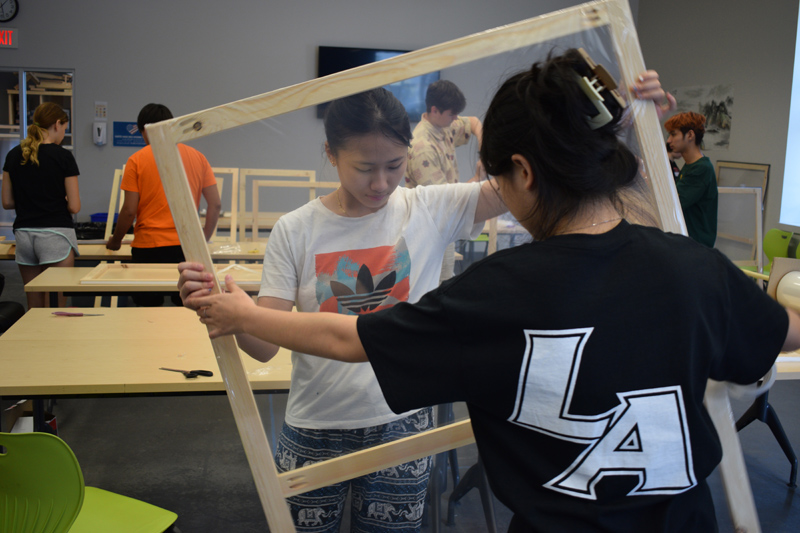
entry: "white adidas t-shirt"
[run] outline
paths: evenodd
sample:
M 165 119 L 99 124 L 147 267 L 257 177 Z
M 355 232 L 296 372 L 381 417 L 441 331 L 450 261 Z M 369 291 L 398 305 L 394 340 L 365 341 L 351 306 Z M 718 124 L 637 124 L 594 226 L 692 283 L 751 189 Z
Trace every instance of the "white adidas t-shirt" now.
M 400 301 L 416 302 L 422 295 L 438 286 L 444 251 L 447 245 L 457 240 L 477 237 L 484 224 L 473 224 L 481 184 L 468 183 L 395 190 L 385 207 L 372 214 L 357 218 L 340 217 L 325 207 L 319 199 L 281 217 L 271 233 L 265 253 L 260 296 L 268 296 L 294 301 L 298 312 L 332 312 L 348 314 L 362 314 L 390 307 Z M 353 364 L 337 362 L 293 352 L 292 382 L 285 420 L 291 426 L 320 429 L 352 429 L 384 424 L 408 415 L 393 413 L 386 403 L 370 363 Z

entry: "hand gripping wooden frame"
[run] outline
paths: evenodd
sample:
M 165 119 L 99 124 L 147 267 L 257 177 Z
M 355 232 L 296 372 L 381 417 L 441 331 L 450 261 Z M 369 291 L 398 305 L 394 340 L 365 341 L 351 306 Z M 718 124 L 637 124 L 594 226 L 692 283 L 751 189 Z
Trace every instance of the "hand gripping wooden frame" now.
M 213 268 L 196 211 L 192 203 L 186 175 L 176 146 L 178 142 L 194 139 L 416 76 L 562 37 L 580 31 L 607 26 L 620 69 L 622 86 L 632 87 L 635 78 L 645 67 L 628 4 L 625 0 L 602 0 L 577 6 L 430 47 L 392 58 L 148 126 L 147 131 L 186 258 Z M 246 377 L 234 338 L 230 336 L 212 341 L 237 425 L 271 532 L 295 531 L 284 497 L 470 443 L 473 439 L 468 421 L 441 428 L 361 452 L 278 475 L 258 411 Z M 710 383 L 704 400 L 722 440 L 724 454 L 720 469 L 736 530 L 760 531 L 754 503 L 724 384 Z M 661 229 L 687 234 L 669 166 L 654 105 L 650 102 L 632 101 L 634 127 L 656 205 Z

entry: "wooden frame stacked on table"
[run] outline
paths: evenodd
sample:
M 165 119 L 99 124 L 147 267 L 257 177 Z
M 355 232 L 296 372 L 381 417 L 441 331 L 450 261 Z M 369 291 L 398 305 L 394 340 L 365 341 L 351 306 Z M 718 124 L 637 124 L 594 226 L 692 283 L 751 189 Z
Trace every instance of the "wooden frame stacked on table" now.
M 121 209 L 123 201 L 123 196 L 120 187 L 121 180 L 124 170 L 124 165 L 122 169 L 115 169 L 113 178 L 108 211 L 104 236 L 104 240 L 108 241 L 112 234 L 113 227 L 115 220 L 115 216 Z
M 116 263 L 100 263 L 79 281 L 83 285 L 118 285 L 122 284 L 165 285 L 176 287 L 178 280 L 177 264 Z M 261 277 L 261 269 L 259 265 L 251 266 L 232 264 L 215 264 L 215 270 L 221 279 L 227 274 L 231 274 L 236 282 L 260 283 Z
M 770 164 L 765 164 L 749 163 L 719 160 L 716 165 L 716 170 L 717 182 L 719 187 L 757 187 L 761 189 L 762 202 L 765 201 L 768 187 Z
M 763 262 L 762 191 L 759 187 L 718 187 L 719 199 L 719 207 L 717 241 L 715 247 L 727 255 L 738 267 L 755 267 L 759 273 L 763 271 Z M 747 257 L 743 258 L 735 252 L 748 249 Z M 742 231 L 741 223 L 753 222 Z M 737 202 L 744 206 L 738 209 Z
M 240 214 L 240 239 L 245 240 L 246 231 L 245 222 L 248 217 L 246 209 L 246 194 L 247 178 L 254 177 L 251 181 L 251 240 L 258 241 L 258 234 L 261 220 L 271 227 L 286 212 L 259 212 L 259 189 L 263 187 L 272 188 L 308 188 L 308 201 L 314 200 L 317 196 L 317 188 L 334 189 L 339 187 L 339 182 L 316 182 L 316 171 L 309 170 L 262 169 L 240 169 L 240 204 L 239 208 Z M 279 180 L 271 179 L 276 177 L 293 178 L 301 178 Z M 255 179 L 256 175 L 264 179 Z
M 225 184 L 230 177 L 230 207 L 222 209 L 223 214 L 228 213 L 230 233 L 227 237 L 217 236 L 217 231 L 220 227 L 219 223 L 212 236 L 212 242 L 233 243 L 246 240 L 257 241 L 262 222 L 270 229 L 285 212 L 259 212 L 259 191 L 260 187 L 277 188 L 308 188 L 308 200 L 313 200 L 317 197 L 318 189 L 335 189 L 339 187 L 339 182 L 316 182 L 316 172 L 312 170 L 272 169 L 242 169 L 231 167 L 211 167 L 217 181 L 217 186 L 221 199 L 226 191 Z M 121 180 L 124 170 L 124 165 L 122 169 L 115 169 L 109 203 L 104 239 L 108 240 L 112 234 L 115 216 L 120 210 L 124 201 L 124 195 L 120 187 Z M 246 210 L 248 178 L 259 176 L 266 179 L 250 179 L 251 186 L 252 212 Z M 252 238 L 246 239 L 248 222 L 251 224 Z M 270 178 L 283 178 L 301 178 L 296 180 L 288 179 L 278 180 Z M 220 221 L 224 220 L 221 214 Z
M 115 169 L 112 184 L 112 191 L 111 191 L 104 235 L 104 241 L 108 241 L 112 235 L 115 222 L 115 216 L 121 209 L 124 200 L 124 196 L 120 188 L 121 180 L 124 173 L 124 166 L 120 169 Z M 119 297 L 115 295 L 110 297 L 110 307 L 117 307 Z M 95 296 L 94 307 L 100 307 L 102 302 L 102 296 Z M 116 263 L 119 264 L 118 260 Z
M 231 205 L 229 211 L 231 215 L 231 232 L 229 238 L 221 239 L 216 238 L 216 227 L 211 240 L 218 241 L 222 240 L 233 242 L 238 241 L 236 232 L 238 211 L 239 179 L 239 168 L 216 167 L 212 167 L 212 171 L 217 179 L 217 184 L 220 197 L 222 197 L 224 186 L 225 176 L 230 175 L 232 184 L 231 189 Z M 111 236 L 115 220 L 115 215 L 119 213 L 124 202 L 124 195 L 121 189 L 121 180 L 124 173 L 124 166 L 120 169 L 115 169 L 114 174 L 109 202 L 104 239 L 107 241 Z
M 212 266 L 197 214 L 192 204 L 185 173 L 177 148 L 177 143 L 201 137 L 402 80 L 595 28 L 607 27 L 620 70 L 622 86 L 631 87 L 636 77 L 645 67 L 627 0 L 602 0 L 573 7 L 299 84 L 147 126 L 148 135 L 187 259 L 203 263 L 208 271 Z M 238 427 L 270 529 L 283 532 L 294 531 L 294 526 L 283 498 L 295 490 L 303 492 L 391 464 L 397 464 L 467 443 L 470 439 L 463 423 L 436 429 L 437 443 L 431 444 L 429 434 L 420 434 L 371 450 L 320 463 L 278 476 L 260 417 L 245 375 L 234 338 L 229 336 L 212 341 Z M 661 227 L 666 231 L 687 234 L 671 173 L 655 108 L 652 102 L 632 101 L 630 105 L 636 134 Z M 725 385 L 709 381 L 705 402 L 722 440 L 724 455 L 720 468 L 734 524 L 753 533 L 760 529 L 739 442 L 733 423 Z
M 220 217 L 226 212 L 230 213 L 230 235 L 226 238 L 217 237 L 218 222 L 210 239 L 215 242 L 226 242 L 234 243 L 238 241 L 237 234 L 237 227 L 239 196 L 239 168 L 223 168 L 213 167 L 212 170 L 217 180 L 217 185 L 220 198 L 222 198 L 224 189 L 225 176 L 230 175 L 231 179 L 231 203 L 228 211 L 222 210 Z

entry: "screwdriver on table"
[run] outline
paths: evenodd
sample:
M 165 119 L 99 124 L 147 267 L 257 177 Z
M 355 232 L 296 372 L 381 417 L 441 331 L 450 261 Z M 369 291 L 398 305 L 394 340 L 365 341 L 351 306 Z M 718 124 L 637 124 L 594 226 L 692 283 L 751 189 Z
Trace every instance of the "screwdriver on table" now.
M 183 370 L 161 367 L 160 368 L 161 370 L 177 372 L 183 373 L 186 378 L 196 378 L 199 376 L 213 377 L 213 372 L 206 370 Z

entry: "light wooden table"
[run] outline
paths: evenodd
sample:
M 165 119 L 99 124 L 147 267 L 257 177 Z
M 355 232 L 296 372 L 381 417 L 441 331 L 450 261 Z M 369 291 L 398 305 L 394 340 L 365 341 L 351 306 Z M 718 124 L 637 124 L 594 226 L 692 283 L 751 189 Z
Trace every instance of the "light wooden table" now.
M 102 316 L 66 317 L 53 316 L 51 309 L 31 309 L 0 338 L 0 396 L 41 396 L 48 397 L 70 395 L 164 393 L 201 393 L 225 391 L 211 343 L 203 326 L 193 311 L 178 307 L 156 308 L 69 308 L 70 312 L 102 313 Z M 288 350 L 281 349 L 269 363 L 260 363 L 242 352 L 242 357 L 253 391 L 288 391 L 291 377 L 291 356 Z M 188 379 L 179 373 L 159 370 L 160 366 L 187 370 L 204 369 L 214 371 L 214 376 Z
M 81 244 L 79 240 L 78 246 L 80 255 L 75 259 L 79 261 L 84 260 L 123 261 L 130 260 L 131 253 L 129 244 L 122 245 L 119 251 L 115 251 L 107 250 L 103 244 Z M 15 260 L 15 241 L 8 242 L 0 242 L 0 260 Z
M 787 352 L 785 353 L 781 353 L 777 360 L 777 371 L 776 379 L 781 380 L 791 380 L 800 379 L 800 352 Z
M 262 262 L 265 253 L 267 240 L 252 242 L 245 241 L 236 243 L 216 242 L 209 244 L 209 248 L 211 255 L 213 261 L 245 261 Z
M 69 267 L 49 268 L 40 274 L 25 286 L 25 292 L 38 292 L 93 293 L 148 292 L 177 292 L 178 271 L 177 264 L 173 264 L 171 268 L 164 270 L 174 278 L 174 283 L 167 285 L 160 282 L 148 282 L 148 279 L 136 279 L 136 275 L 140 272 L 136 269 L 128 269 L 132 276 L 128 282 L 122 281 L 117 283 L 95 284 L 80 283 L 84 278 L 93 271 L 94 267 Z M 230 270 L 239 287 L 250 293 L 257 293 L 260 288 L 261 269 L 259 265 L 250 265 L 252 271 L 246 275 L 242 270 Z
M 221 242 L 216 242 L 209 245 L 213 261 L 262 261 L 266 246 L 266 240 L 258 242 L 244 242 L 232 244 Z M 76 261 L 129 261 L 131 257 L 131 245 L 123 244 L 119 250 L 113 251 L 106 249 L 104 244 L 83 244 L 79 242 L 78 246 L 80 255 L 76 257 Z M 0 242 L 0 260 L 15 260 L 15 242 Z

